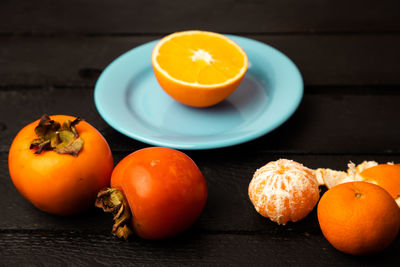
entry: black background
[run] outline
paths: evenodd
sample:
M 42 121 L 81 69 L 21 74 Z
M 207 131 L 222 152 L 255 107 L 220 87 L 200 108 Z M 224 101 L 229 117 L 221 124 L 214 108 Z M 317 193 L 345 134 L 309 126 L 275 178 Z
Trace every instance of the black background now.
M 355 257 L 343 254 L 331 247 L 320 232 L 315 210 L 302 221 L 279 226 L 257 214 L 248 199 L 247 187 L 255 170 L 271 160 L 286 158 L 298 161 L 311 168 L 326 167 L 344 170 L 349 160 L 358 163 L 367 160 L 400 162 L 400 14 L 399 1 L 289 0 L 276 1 L 262 0 L 237 1 L 233 0 L 176 1 L 68 0 L 17 1 L 2 0 L 0 6 L 0 265 L 67 266 L 71 265 L 116 266 L 144 265 L 253 266 L 289 265 L 400 265 L 400 238 L 381 254 L 368 257 Z M 80 115 L 99 130 L 109 142 L 116 163 L 131 152 L 149 145 L 124 137 L 106 124 L 95 109 L 93 98 L 93 88 L 99 74 L 116 57 L 128 50 L 172 32 L 190 29 L 199 29 L 241 35 L 259 40 L 279 49 L 286 54 L 296 63 L 303 75 L 305 86 L 304 98 L 296 113 L 278 129 L 251 142 L 227 148 L 201 151 L 185 151 L 198 165 L 205 175 L 209 190 L 208 202 L 199 220 L 185 233 L 175 238 L 159 241 L 146 241 L 136 237 L 127 242 L 119 240 L 110 234 L 111 217 L 94 208 L 77 216 L 59 217 L 41 212 L 20 196 L 12 184 L 8 173 L 7 156 L 12 139 L 23 126 L 40 117 L 43 113 Z

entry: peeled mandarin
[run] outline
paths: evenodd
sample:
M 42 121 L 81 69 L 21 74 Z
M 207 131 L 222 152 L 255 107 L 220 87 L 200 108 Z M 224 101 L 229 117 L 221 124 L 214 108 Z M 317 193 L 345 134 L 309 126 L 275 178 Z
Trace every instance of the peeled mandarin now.
M 311 212 L 318 201 L 319 195 L 318 183 L 313 171 L 299 163 L 291 160 L 284 159 L 280 159 L 276 161 L 270 162 L 256 171 L 249 185 L 248 191 L 250 199 L 258 213 L 266 217 L 279 224 L 285 225 L 288 221 L 296 222 L 304 218 Z

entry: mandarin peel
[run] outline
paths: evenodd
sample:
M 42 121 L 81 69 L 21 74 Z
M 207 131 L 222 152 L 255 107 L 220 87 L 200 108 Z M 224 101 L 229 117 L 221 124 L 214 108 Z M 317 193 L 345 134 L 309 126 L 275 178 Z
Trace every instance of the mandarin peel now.
M 316 204 L 319 198 L 319 194 L 318 183 L 312 170 L 305 167 L 301 164 L 291 160 L 281 159 L 280 160 L 268 163 L 256 171 L 249 185 L 248 191 L 250 199 L 254 206 L 257 212 L 266 217 L 279 224 L 285 225 L 289 221 L 295 222 L 304 218 L 310 213 Z
M 395 200 L 398 206 L 400 207 L 400 166 L 391 162 L 384 164 L 379 164 L 374 161 L 365 161 L 357 165 L 352 162 L 348 163 L 348 168 L 346 172 L 334 170 L 326 168 L 319 168 L 314 171 L 320 186 L 325 186 L 329 189 L 337 185 L 348 182 L 363 181 L 378 185 L 387 190 Z

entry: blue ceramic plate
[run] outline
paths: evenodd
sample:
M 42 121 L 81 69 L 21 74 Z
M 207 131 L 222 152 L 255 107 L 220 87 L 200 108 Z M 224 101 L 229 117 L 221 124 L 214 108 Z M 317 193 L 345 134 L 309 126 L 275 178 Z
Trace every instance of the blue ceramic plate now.
M 103 72 L 96 83 L 94 95 L 96 106 L 100 114 L 111 127 L 132 138 L 153 145 L 170 147 L 180 149 L 206 149 L 224 147 L 242 143 L 259 137 L 278 127 L 292 115 L 300 103 L 303 93 L 303 84 L 301 74 L 293 62 L 279 51 L 263 43 L 248 38 L 228 35 L 244 49 L 249 58 L 249 68 L 241 84 L 231 96 L 215 106 L 203 109 L 188 107 L 177 102 L 168 96 L 161 88 L 155 78 L 151 63 L 151 52 L 157 41 L 150 42 L 135 48 L 125 53 L 112 62 Z

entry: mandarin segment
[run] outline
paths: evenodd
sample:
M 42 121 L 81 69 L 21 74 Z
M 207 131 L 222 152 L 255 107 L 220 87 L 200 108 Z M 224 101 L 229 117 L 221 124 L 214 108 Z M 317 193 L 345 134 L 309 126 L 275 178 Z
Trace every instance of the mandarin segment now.
M 249 185 L 248 191 L 250 199 L 258 213 L 265 217 L 269 218 L 273 221 L 284 225 L 289 221 L 295 222 L 300 220 L 307 216 L 312 210 L 316 204 L 319 198 L 319 194 L 318 183 L 312 170 L 309 169 L 301 164 L 291 160 L 281 159 L 276 161 L 268 163 L 256 171 Z

